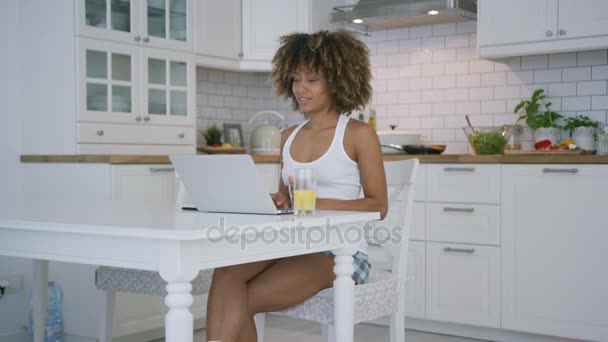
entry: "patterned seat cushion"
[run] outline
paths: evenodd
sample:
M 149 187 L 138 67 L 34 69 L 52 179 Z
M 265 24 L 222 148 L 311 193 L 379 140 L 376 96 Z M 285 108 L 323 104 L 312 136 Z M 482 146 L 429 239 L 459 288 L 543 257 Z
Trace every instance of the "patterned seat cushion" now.
M 161 278 L 158 272 L 123 268 L 102 266 L 96 270 L 95 284 L 98 289 L 108 291 L 159 296 L 164 296 L 167 294 L 166 289 L 167 282 Z M 192 281 L 192 295 L 199 295 L 207 293 L 210 288 L 213 270 L 205 270 L 200 272 Z
M 355 286 L 355 304 L 354 323 L 358 323 L 375 319 L 389 315 L 397 311 L 398 307 L 398 295 L 400 287 L 403 286 L 403 281 L 396 276 L 387 271 L 372 269 L 367 283 Z M 321 291 L 311 298 L 300 304 L 285 310 L 271 313 L 277 315 L 297 318 L 332 325 L 334 324 L 333 305 L 333 288 L 328 288 Z

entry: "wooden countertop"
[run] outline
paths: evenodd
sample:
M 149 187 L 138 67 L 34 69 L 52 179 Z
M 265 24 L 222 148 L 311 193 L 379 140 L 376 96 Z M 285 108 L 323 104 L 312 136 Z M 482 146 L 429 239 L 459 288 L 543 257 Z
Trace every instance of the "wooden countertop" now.
M 608 164 L 608 156 L 588 155 L 472 155 L 405 155 L 384 155 L 384 160 L 388 161 L 418 158 L 421 163 L 486 163 L 490 164 L 494 163 L 507 164 Z M 169 159 L 167 155 L 21 155 L 21 163 L 98 163 L 121 164 L 169 164 Z M 279 155 L 251 155 L 255 163 L 278 163 L 280 160 Z

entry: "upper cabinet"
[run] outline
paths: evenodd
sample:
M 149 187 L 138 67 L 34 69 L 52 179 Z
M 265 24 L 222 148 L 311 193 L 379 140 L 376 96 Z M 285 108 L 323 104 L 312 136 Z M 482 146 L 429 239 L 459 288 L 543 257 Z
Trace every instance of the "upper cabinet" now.
M 279 37 L 294 32 L 310 32 L 310 10 L 311 0 L 305 0 L 286 1 L 282 0 L 243 0 L 243 58 L 247 60 L 271 60 L 279 45 Z
M 480 0 L 478 8 L 478 39 L 479 57 L 484 58 L 490 58 L 564 52 L 581 50 L 604 49 L 608 47 L 608 2 L 604 0 L 587 0 L 583 2 L 575 0 L 539 0 L 530 2 L 526 0 L 498 1 Z
M 81 36 L 138 44 L 145 46 L 187 51 L 194 51 L 194 1 L 190 0 L 77 0 L 77 34 Z
M 340 5 L 344 1 L 334 0 L 324 1 L 302 0 L 285 1 L 281 0 L 207 0 L 197 2 L 196 7 L 197 18 L 196 29 L 197 35 L 196 48 L 198 65 L 225 69 L 255 71 L 269 71 L 271 67 L 271 61 L 279 45 L 279 38 L 284 35 L 296 32 L 304 32 L 308 33 L 323 29 L 331 29 L 330 18 L 332 7 Z

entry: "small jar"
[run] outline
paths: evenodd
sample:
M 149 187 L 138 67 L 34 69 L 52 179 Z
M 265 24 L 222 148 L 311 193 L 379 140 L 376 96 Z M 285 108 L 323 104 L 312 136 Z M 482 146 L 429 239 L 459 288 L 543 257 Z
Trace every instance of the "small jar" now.
M 507 125 L 506 124 L 505 129 L 510 130 L 511 133 L 505 145 L 505 149 L 508 150 L 520 150 L 522 149 L 521 140 L 523 132 L 523 127 L 520 125 Z
M 608 155 L 608 125 L 600 125 L 597 130 L 598 147 L 597 154 L 600 155 Z

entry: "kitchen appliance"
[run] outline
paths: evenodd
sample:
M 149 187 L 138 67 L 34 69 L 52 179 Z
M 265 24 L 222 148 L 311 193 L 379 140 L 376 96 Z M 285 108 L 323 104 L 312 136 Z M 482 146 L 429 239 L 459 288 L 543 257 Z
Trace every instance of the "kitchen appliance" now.
M 280 154 L 281 130 L 275 125 L 270 124 L 268 120 L 265 120 L 263 125 L 258 126 L 253 130 L 250 141 L 251 154 Z M 283 121 L 285 116 L 275 111 L 260 111 L 253 115 L 249 122 L 251 125 L 259 117 L 265 115 L 271 115 L 276 117 Z
M 437 24 L 477 19 L 477 0 L 360 0 L 355 4 L 333 7 L 332 22 L 341 23 L 348 28 L 358 31 L 362 29 L 366 32 L 368 28 L 375 29 L 385 29 L 408 26 Z

